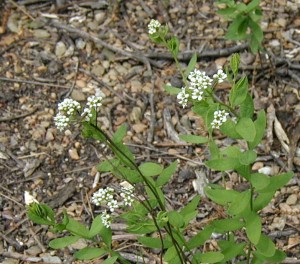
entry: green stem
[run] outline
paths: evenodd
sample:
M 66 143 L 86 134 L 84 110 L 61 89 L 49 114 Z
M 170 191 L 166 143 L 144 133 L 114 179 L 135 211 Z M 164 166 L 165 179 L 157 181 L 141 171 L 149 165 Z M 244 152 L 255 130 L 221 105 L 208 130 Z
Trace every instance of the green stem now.
M 252 244 L 250 240 L 249 240 L 248 244 L 248 248 L 247 257 L 246 263 L 249 264 L 251 263 L 251 258 L 252 248 Z M 250 191 L 251 189 L 250 195 L 251 193 L 250 200 L 250 210 L 253 211 L 253 199 L 254 189 L 252 185 L 249 187 L 251 188 Z

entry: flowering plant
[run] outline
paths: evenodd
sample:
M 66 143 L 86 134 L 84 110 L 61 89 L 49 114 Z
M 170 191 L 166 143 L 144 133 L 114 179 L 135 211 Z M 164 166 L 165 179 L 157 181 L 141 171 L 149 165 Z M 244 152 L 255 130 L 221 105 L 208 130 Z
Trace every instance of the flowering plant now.
M 104 264 L 111 264 L 117 262 L 129 263 L 120 253 L 112 248 L 112 233 L 110 225 L 114 218 L 119 216 L 126 221 L 128 232 L 138 235 L 138 241 L 146 247 L 159 249 L 161 263 L 231 263 L 238 260 L 242 263 L 270 263 L 281 262 L 285 257 L 284 252 L 277 250 L 272 240 L 262 232 L 262 226 L 259 211 L 269 203 L 276 191 L 290 180 L 293 174 L 287 173 L 271 177 L 261 173 L 252 172 L 251 168 L 257 157 L 255 147 L 261 142 L 264 135 L 266 120 L 264 110 L 254 114 L 253 100 L 248 91 L 248 81 L 246 76 L 238 77 L 239 57 L 236 53 L 231 57 L 230 64 L 224 71 L 220 69 L 211 77 L 196 68 L 197 57 L 193 56 L 184 71 L 178 61 L 179 41 L 175 36 L 168 37 L 168 26 L 162 26 L 157 20 L 151 20 L 149 27 L 149 36 L 155 43 L 164 45 L 172 54 L 182 76 L 184 87 L 180 88 L 167 85 L 165 90 L 176 95 L 180 105 L 187 108 L 190 103 L 194 112 L 202 117 L 207 127 L 208 136 L 182 135 L 181 139 L 194 144 L 208 144 L 211 158 L 204 164 L 214 171 L 235 171 L 249 186 L 244 192 L 226 188 L 225 176 L 222 185 L 208 184 L 205 190 L 206 196 L 214 202 L 224 207 L 226 213 L 222 219 L 212 220 L 194 236 L 190 238 L 185 235 L 191 222 L 196 220 L 200 195 L 196 196 L 184 207 L 178 211 L 168 209 L 162 189 L 176 171 L 178 163 L 174 162 L 167 167 L 151 162 L 137 164 L 134 156 L 126 145 L 122 142 L 126 132 L 125 126 L 120 126 L 112 136 L 108 136 L 97 123 L 97 111 L 101 104 L 102 98 L 94 97 L 89 98 L 87 105 L 81 114 L 81 106 L 75 101 L 68 99 L 58 105 L 59 112 L 55 118 L 56 125 L 61 130 L 65 129 L 72 121 L 81 120 L 83 136 L 105 143 L 114 152 L 114 157 L 101 162 L 98 166 L 99 172 L 110 172 L 118 178 L 126 182 L 126 187 L 115 189 L 108 186 L 95 192 L 91 199 L 92 203 L 103 208 L 102 213 L 94 218 L 89 228 L 70 217 L 65 213 L 62 221 L 57 222 L 53 210 L 46 205 L 40 204 L 34 199 L 29 198 L 28 215 L 33 222 L 52 226 L 52 232 L 68 231 L 70 235 L 52 240 L 49 245 L 54 249 L 63 248 L 76 242 L 80 237 L 91 241 L 91 245 L 76 252 L 74 256 L 80 259 L 106 258 Z M 236 145 L 220 149 L 214 140 L 214 129 L 218 129 L 225 135 L 237 141 Z M 223 101 L 216 94 L 216 86 L 227 79 L 232 86 L 228 98 Z M 206 252 L 204 245 L 213 236 L 218 237 L 217 242 L 218 246 L 216 251 Z M 120 216 L 116 211 L 121 207 L 129 207 L 127 211 Z M 243 140 L 247 147 L 240 148 L 237 140 Z

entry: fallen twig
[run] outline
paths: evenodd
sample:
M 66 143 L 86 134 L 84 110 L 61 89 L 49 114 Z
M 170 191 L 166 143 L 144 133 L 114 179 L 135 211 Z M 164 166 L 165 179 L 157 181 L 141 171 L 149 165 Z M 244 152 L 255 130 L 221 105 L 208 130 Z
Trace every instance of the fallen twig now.
M 30 112 L 26 113 L 20 115 L 8 117 L 0 118 L 0 122 L 8 122 L 14 120 L 23 118 L 30 115 L 34 113 L 38 110 L 38 107 L 33 108 Z

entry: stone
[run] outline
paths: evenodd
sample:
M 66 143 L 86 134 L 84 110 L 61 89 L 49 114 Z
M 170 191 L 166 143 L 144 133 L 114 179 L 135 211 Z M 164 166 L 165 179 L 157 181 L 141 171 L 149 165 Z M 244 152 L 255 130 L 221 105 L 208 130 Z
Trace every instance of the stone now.
M 76 148 L 71 148 L 73 149 L 69 149 L 69 152 L 68 150 L 70 158 L 74 160 L 78 160 L 81 158 L 79 156 Z
M 296 204 L 298 199 L 297 194 L 292 194 L 287 198 L 286 203 L 286 204 L 291 205 L 295 205 Z
M 42 252 L 41 248 L 35 245 L 36 246 L 33 246 L 27 249 L 26 252 L 28 254 L 32 256 L 36 256 L 40 254 Z
M 141 108 L 139 107 L 133 107 L 132 112 L 131 112 L 129 117 L 131 121 L 136 123 L 140 121 L 142 113 Z
M 146 130 L 147 129 L 147 125 L 140 123 L 138 124 L 136 124 L 132 126 L 133 130 L 137 133 L 140 133 Z
M 86 99 L 86 97 L 84 93 L 77 89 L 74 89 L 71 94 L 71 98 L 79 102 L 87 100 Z
M 105 71 L 104 67 L 101 65 L 94 65 L 92 68 L 91 72 L 97 76 L 99 77 L 103 76 L 103 75 Z
M 34 29 L 33 35 L 34 33 L 34 37 L 39 38 L 50 38 L 51 35 L 50 34 L 47 30 L 40 29 L 36 29 L 35 31 Z
M 95 20 L 96 20 L 98 24 L 102 24 L 104 21 L 106 16 L 105 12 L 101 12 L 103 11 L 96 13 L 95 16 Z
M 67 49 L 65 44 L 63 43 L 65 42 L 60 41 L 56 44 L 55 51 L 55 55 L 59 58 L 63 57 L 63 56 L 65 53 Z

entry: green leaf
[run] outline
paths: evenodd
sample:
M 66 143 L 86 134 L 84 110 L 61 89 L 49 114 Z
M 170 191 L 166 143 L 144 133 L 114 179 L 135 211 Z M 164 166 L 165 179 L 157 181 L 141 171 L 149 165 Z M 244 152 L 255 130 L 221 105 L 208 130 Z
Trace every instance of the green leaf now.
M 234 259 L 236 256 L 245 254 L 243 250 L 246 245 L 246 243 L 241 243 L 237 244 L 232 241 L 220 240 L 222 241 L 218 241 L 218 245 L 220 246 L 221 250 L 221 252 L 224 256 L 223 262 L 225 262 Z
M 184 73 L 185 78 L 187 78 L 190 72 L 194 70 L 192 69 L 194 69 L 197 62 L 197 54 L 195 53 L 190 60 L 188 65 Z
M 163 166 L 159 164 L 151 162 L 147 162 L 140 165 L 139 168 L 143 175 L 147 177 L 158 175 L 163 171 Z
M 255 162 L 255 161 L 257 157 L 257 155 L 255 151 L 251 150 L 247 150 L 247 151 L 241 153 L 241 155 L 239 157 L 239 162 L 243 165 L 249 165 Z
M 161 249 L 162 244 L 160 238 L 157 238 L 151 237 L 142 236 L 138 238 L 138 241 L 142 244 L 149 248 L 157 249 Z M 168 248 L 172 246 L 172 242 L 168 240 L 164 239 L 163 242 L 164 249 Z
M 253 99 L 249 93 L 248 91 L 245 99 L 240 105 L 240 116 L 243 117 L 247 117 L 252 119 L 254 111 L 254 106 Z M 226 124 L 228 122 L 227 120 Z
M 242 192 L 237 195 L 236 199 L 232 202 L 227 211 L 228 214 L 232 215 L 236 215 L 236 216 L 241 214 L 250 208 L 251 191 L 249 190 Z
M 175 161 L 174 162 L 170 164 L 167 168 L 165 168 L 157 178 L 156 182 L 156 186 L 162 186 L 167 183 L 175 172 L 177 168 L 179 162 Z
M 49 242 L 49 246 L 54 249 L 60 249 L 68 246 L 75 243 L 76 242 L 81 238 L 77 236 L 65 236 L 65 237 L 54 239 Z
M 241 104 L 243 102 L 244 102 L 247 96 L 248 92 L 248 80 L 246 76 L 242 78 L 232 87 L 229 97 L 230 104 L 234 107 Z
M 66 226 L 66 230 L 67 230 L 71 233 L 77 236 L 81 236 L 80 237 L 89 239 L 89 230 L 82 224 L 75 220 L 71 218 L 69 218 L 69 221 L 67 225 Z
M 262 226 L 260 218 L 257 213 L 252 211 L 245 217 L 246 225 L 246 232 L 247 236 L 251 242 L 255 245 L 259 242 L 261 235 Z
M 260 193 L 271 192 L 275 191 L 281 188 L 286 184 L 290 181 L 289 180 L 293 177 L 293 172 L 288 172 L 283 174 L 271 177 L 270 176 L 270 181 L 269 185 L 264 188 L 260 190 Z
M 196 235 L 191 238 L 188 242 L 187 244 L 189 249 L 193 249 L 202 245 L 209 239 L 210 239 L 212 232 L 213 234 L 214 228 L 212 226 L 208 225 L 201 231 Z
M 189 143 L 198 144 L 203 144 L 208 142 L 210 140 L 206 137 L 205 137 L 194 135 L 179 135 L 179 137 L 180 139 Z
M 181 89 L 179 88 L 174 87 L 170 85 L 164 85 L 164 87 L 165 91 L 171 95 L 177 95 L 180 91 L 181 93 Z
M 113 264 L 117 261 L 118 257 L 119 256 L 114 256 L 113 257 L 109 257 L 104 261 L 100 263 L 102 264 Z
M 238 198 L 240 193 L 234 190 L 214 189 L 209 188 L 205 188 L 205 192 L 209 199 L 210 199 L 218 204 L 223 205 L 227 205 L 227 204 L 232 202 Z
M 266 124 L 266 116 L 264 111 L 262 110 L 258 112 L 256 121 L 254 123 L 256 133 L 253 141 L 252 142 L 248 142 L 249 149 L 254 149 L 261 141 L 264 135 Z
M 236 11 L 236 7 L 231 7 L 229 8 L 221 9 L 216 12 L 217 14 L 223 16 L 228 17 L 232 17 L 232 14 Z
M 167 45 L 169 50 L 172 54 L 173 56 L 177 57 L 179 49 L 179 41 L 177 37 L 173 36 L 172 35 L 171 40 L 170 38 L 167 42 Z
M 263 234 L 261 234 L 259 241 L 256 245 L 256 248 L 259 253 L 264 256 L 268 257 L 272 257 L 275 253 L 275 250 L 276 252 L 275 246 L 271 239 L 267 236 Z
M 177 228 L 182 228 L 185 223 L 184 219 L 182 215 L 176 211 L 170 211 L 172 212 L 168 212 L 168 218 L 171 225 Z
M 205 161 L 206 166 L 207 166 L 212 169 L 219 171 L 224 171 L 231 170 L 238 166 L 239 164 L 239 163 L 238 159 L 234 158 L 220 158 L 218 159 L 213 159 L 206 162 Z
M 47 225 L 54 226 L 55 224 L 54 211 L 48 206 L 44 204 L 33 203 L 28 206 L 28 212 L 27 214 L 30 220 L 37 224 Z
M 101 248 L 95 248 L 87 247 L 75 252 L 75 254 L 74 255 L 76 259 L 83 260 L 89 260 L 97 258 L 103 255 L 108 252 L 105 249 Z
M 248 13 L 252 11 L 258 7 L 259 7 L 259 5 L 261 1 L 262 0 L 251 0 L 251 2 L 246 6 L 246 10 L 244 10 Z
M 92 238 L 95 236 L 95 235 L 100 234 L 101 230 L 105 228 L 102 222 L 101 215 L 99 215 L 95 217 L 90 228 L 89 233 L 89 237 Z
M 259 194 L 254 201 L 253 205 L 254 211 L 258 211 L 262 209 L 267 206 L 272 199 L 275 193 L 275 191 L 272 192 L 260 193 Z
M 202 262 L 200 263 L 217 263 L 223 260 L 224 259 L 224 255 L 222 253 L 218 252 L 206 252 L 208 253 L 204 253 L 200 255 L 199 256 L 198 260 Z
M 114 134 L 112 138 L 112 141 L 116 143 L 118 143 L 122 142 L 123 138 L 126 136 L 127 130 L 126 126 L 124 124 L 120 126 Z
M 258 192 L 259 192 L 265 188 L 270 184 L 270 177 L 264 174 L 260 173 L 252 173 L 250 177 L 250 181 L 253 186 L 256 190 Z
M 240 229 L 244 226 L 244 223 L 239 220 L 240 219 L 234 218 L 230 218 L 228 219 L 215 220 L 210 223 L 215 229 L 214 228 L 214 232 L 221 233 L 225 233 L 229 231 L 234 231 Z
M 199 102 L 195 102 L 193 108 L 192 107 L 193 112 L 204 118 L 207 114 L 209 107 L 209 103 L 205 100 L 203 100 Z
M 276 250 L 274 255 L 271 257 L 266 257 L 261 254 L 258 252 L 254 252 L 253 254 L 259 259 L 265 262 L 263 262 L 264 264 L 267 260 L 268 263 L 282 263 L 284 259 L 285 261 L 286 255 L 283 251 L 277 250 Z
M 183 218 L 186 225 L 195 217 L 195 214 L 197 214 L 197 208 L 201 198 L 198 194 L 197 196 L 194 197 L 185 207 L 181 209 L 179 213 Z
M 238 122 L 236 126 L 236 130 L 242 137 L 244 139 L 249 142 L 255 141 L 254 140 L 256 136 L 256 130 L 255 126 L 253 122 L 250 118 L 241 118 Z
M 176 264 L 180 264 L 181 263 L 180 259 L 177 254 L 177 252 L 175 246 L 171 246 L 166 252 L 163 259 L 168 263 Z
M 220 128 L 221 132 L 227 136 L 233 139 L 241 139 L 242 137 L 236 132 L 235 128 L 236 124 L 231 120 L 233 119 L 228 119 L 225 123 L 224 122 Z

